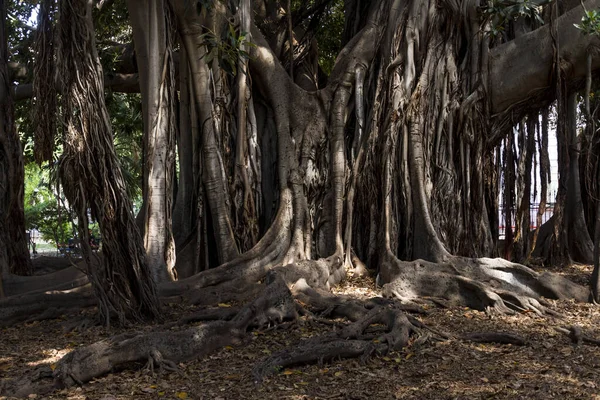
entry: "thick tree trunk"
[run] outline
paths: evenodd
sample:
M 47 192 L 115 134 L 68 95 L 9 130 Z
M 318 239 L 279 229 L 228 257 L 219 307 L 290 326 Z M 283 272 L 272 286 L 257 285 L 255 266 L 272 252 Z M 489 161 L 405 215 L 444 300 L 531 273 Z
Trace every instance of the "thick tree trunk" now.
M 84 259 L 88 267 L 88 274 L 98 300 L 100 316 L 107 325 L 112 317 L 118 317 L 122 323 L 129 319 L 138 320 L 158 317 L 159 306 L 154 279 L 146 262 L 142 239 L 134 221 L 132 206 L 126 191 L 125 184 L 114 148 L 110 121 L 104 100 L 101 68 L 96 50 L 92 20 L 92 0 L 61 0 L 60 4 L 58 65 L 63 91 L 62 117 L 65 128 L 64 151 L 59 168 L 62 183 L 70 203 L 77 212 L 80 242 Z M 90 250 L 88 228 L 88 206 L 92 215 L 99 223 L 102 236 L 103 250 L 99 268 L 91 261 L 97 256 Z
M 552 256 L 557 254 L 574 261 L 589 264 L 593 264 L 593 253 L 594 245 L 589 233 L 585 219 L 582 199 L 579 162 L 580 156 L 580 137 L 577 126 L 577 92 L 569 94 L 566 106 L 565 128 L 563 133 L 557 131 L 558 138 L 559 160 L 559 189 L 556 206 L 557 214 L 550 220 L 545 223 L 546 227 L 540 227 L 540 236 L 536 237 L 536 247 L 533 254 L 545 258 L 549 263 Z M 560 234 L 547 234 L 550 225 Z M 542 167 L 547 171 L 547 165 Z
M 489 78 L 491 83 L 489 96 L 495 126 L 511 126 L 507 118 L 514 120 L 519 117 L 504 111 L 517 109 L 524 114 L 543 105 L 550 103 L 554 96 L 550 93 L 553 89 L 551 84 L 555 57 L 551 33 L 551 23 L 507 43 L 494 48 L 490 51 Z M 588 0 L 559 17 L 556 22 L 560 46 L 558 50 L 565 78 L 573 83 L 585 79 L 586 71 L 587 49 L 599 45 L 599 39 L 593 35 L 585 35 L 572 25 L 580 23 L 583 13 L 583 6 L 587 10 L 600 9 L 600 0 Z M 592 69 L 597 70 L 600 66 L 600 57 L 594 57 Z M 494 141 L 499 137 L 494 134 L 489 138 Z M 498 129 L 497 135 L 505 134 L 503 130 Z
M 179 119 L 178 140 L 179 176 L 175 206 L 173 213 L 173 226 L 177 228 L 173 235 L 178 253 L 184 242 L 188 240 L 196 228 L 196 221 L 197 195 L 200 171 L 198 170 L 199 164 L 194 161 L 198 154 L 198 148 L 199 134 L 190 79 L 189 62 L 184 48 L 180 49 L 179 68 Z M 182 272 L 178 270 L 178 276 Z
M 10 93 L 10 83 L 8 71 L 8 47 L 6 28 L 6 1 L 1 1 L 0 6 L 0 142 L 0 230 L 0 242 L 3 248 L 0 252 L 0 274 L 6 276 L 10 273 L 21 275 L 28 275 L 32 273 L 32 267 L 25 232 L 24 205 L 24 170 L 21 143 L 15 128 L 13 103 Z
M 345 274 L 345 259 L 364 255 L 378 271 L 385 296 L 406 302 L 428 301 L 503 313 L 527 310 L 542 314 L 550 311 L 542 297 L 587 300 L 588 290 L 552 274 L 539 274 L 524 266 L 499 259 L 454 257 L 449 250 L 475 257 L 492 251 L 489 214 L 497 210 L 486 202 L 483 167 L 498 143 L 490 129 L 490 111 L 510 95 L 495 93 L 496 75 L 488 79 L 487 40 L 479 31 L 478 9 L 473 2 L 405 1 L 379 1 L 362 6 L 369 13 L 353 12 L 354 20 L 345 24 L 355 34 L 340 53 L 326 88 L 310 93 L 296 86 L 276 54 L 289 58 L 277 36 L 268 42 L 255 24 L 251 29 L 254 40 L 249 66 L 255 100 L 260 98 L 265 139 L 276 141 L 274 185 L 279 191 L 278 212 L 261 240 L 251 249 L 238 256 L 239 220 L 230 202 L 230 180 L 243 176 L 230 165 L 231 155 L 222 148 L 235 148 L 240 159 L 258 157 L 249 153 L 243 131 L 247 126 L 240 117 L 237 138 L 221 112 L 231 105 L 221 103 L 226 85 L 216 62 L 206 64 L 203 23 L 214 28 L 231 16 L 223 4 L 217 2 L 209 18 L 190 11 L 188 1 L 172 0 L 187 55 L 194 98 L 202 132 L 202 177 L 210 218 L 205 244 L 214 241 L 221 266 L 177 282 L 163 282 L 161 295 L 209 305 L 229 300 L 246 301 L 265 283 L 264 293 L 239 310 L 206 311 L 186 320 L 217 319 L 221 320 L 179 331 L 165 330 L 130 337 L 120 336 L 77 349 L 60 361 L 52 376 L 60 386 L 88 380 L 136 360 L 173 369 L 176 362 L 207 354 L 226 344 L 237 342 L 249 328 L 293 320 L 306 308 L 332 318 L 346 318 L 352 322 L 337 333 L 298 344 L 296 348 L 272 355 L 255 369 L 257 381 L 283 366 L 341 357 L 355 357 L 402 348 L 422 325 L 402 312 L 403 305 L 387 298 L 361 302 L 334 297 L 324 290 L 339 282 Z M 368 327 L 376 323 L 385 334 L 370 334 Z M 346 126 L 356 117 L 359 128 L 356 133 Z M 532 93 L 518 89 L 519 100 L 526 100 Z M 105 217 L 98 204 L 92 203 L 92 212 Z M 103 235 L 121 231 L 121 227 L 114 224 Z M 75 91 L 74 98 L 99 98 L 98 93 L 86 97 Z M 243 79 L 237 101 L 244 102 Z M 355 210 L 356 222 L 343 218 Z M 344 223 L 354 232 L 344 235 Z M 506 150 L 512 156 L 512 143 Z M 527 170 L 527 159 L 520 170 Z M 333 256 L 314 260 L 315 256 Z
M 594 244 L 593 263 L 594 267 L 591 279 L 591 285 L 592 295 L 595 302 L 600 302 L 600 201 L 597 202 L 596 221 L 595 227 Z
M 203 32 L 199 26 L 193 26 L 192 22 L 198 17 L 189 13 L 188 6 L 179 2 L 171 1 L 176 14 L 182 43 L 186 50 L 188 57 L 194 96 L 194 103 L 201 124 L 200 128 L 202 132 L 202 177 L 207 200 L 212 219 L 219 263 L 224 263 L 229 261 L 239 254 L 234 237 L 234 228 L 231 216 L 231 205 L 223 159 L 218 145 L 219 133 L 215 125 L 215 107 L 211 98 L 210 71 L 204 59 L 205 49 L 200 36 Z
M 173 30 L 169 19 L 166 1 L 129 0 L 127 3 L 133 28 L 136 57 L 140 71 L 140 81 L 144 118 L 144 158 L 145 162 L 144 177 L 144 240 L 148 264 L 157 282 L 176 279 L 175 264 L 175 246 L 172 230 L 172 208 L 173 196 L 172 183 L 175 159 L 175 97 L 174 66 L 171 46 Z
M 589 233 L 585 219 L 583 207 L 580 177 L 580 169 L 581 137 L 577 124 L 577 93 L 571 93 L 568 100 L 569 146 L 569 167 L 568 171 L 569 175 L 566 208 L 566 228 L 568 232 L 569 244 L 569 251 L 571 258 L 575 261 L 587 264 L 593 264 L 593 257 L 594 245 Z

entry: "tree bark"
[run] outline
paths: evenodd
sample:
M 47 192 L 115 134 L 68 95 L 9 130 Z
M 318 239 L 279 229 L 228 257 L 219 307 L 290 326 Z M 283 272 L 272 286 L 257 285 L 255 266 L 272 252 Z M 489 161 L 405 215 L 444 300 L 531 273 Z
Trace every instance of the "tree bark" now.
M 28 275 L 32 273 L 32 267 L 25 232 L 24 203 L 24 176 L 23 155 L 20 140 L 15 128 L 14 119 L 14 108 L 10 93 L 10 84 L 8 69 L 8 47 L 6 27 L 7 3 L 3 0 L 0 4 L 0 123 L 0 229 L 0 243 L 4 243 L 3 248 L 0 252 L 0 273 L 5 276 L 11 273 L 22 275 Z
M 600 302 L 600 201 L 597 202 L 596 219 L 595 228 L 594 243 L 593 264 L 594 266 L 590 282 L 593 299 L 596 302 Z
M 172 230 L 172 212 L 173 194 L 172 185 L 175 157 L 175 98 L 174 65 L 171 45 L 173 29 L 169 24 L 167 5 L 166 1 L 128 0 L 127 4 L 133 29 L 137 61 L 140 68 L 140 84 L 144 117 L 144 158 L 145 162 L 144 175 L 144 240 L 148 264 L 157 282 L 176 279 L 175 264 L 175 246 Z
M 546 24 L 538 29 L 490 50 L 489 67 L 489 98 L 495 131 L 487 140 L 497 143 L 498 135 L 504 134 L 503 128 L 512 125 L 507 118 L 514 120 L 541 106 L 549 104 L 554 97 L 551 86 L 555 58 L 551 33 L 551 24 Z M 585 35 L 572 25 L 580 23 L 583 13 L 583 6 L 587 10 L 600 9 L 600 0 L 588 0 L 557 18 L 557 29 L 560 46 L 558 56 L 561 60 L 561 68 L 565 74 L 565 79 L 571 83 L 582 85 L 586 76 L 587 50 L 600 45 L 600 39 L 593 35 Z M 600 66 L 600 57 L 594 57 L 592 69 L 597 70 Z M 516 111 L 521 115 L 514 115 Z
M 112 317 L 117 317 L 121 323 L 130 320 L 141 320 L 158 317 L 159 305 L 154 279 L 146 262 L 142 239 L 134 221 L 132 206 L 127 194 L 124 180 L 114 148 L 112 131 L 103 93 L 102 70 L 96 50 L 92 20 L 92 0 L 60 0 L 59 24 L 60 33 L 57 59 L 60 61 L 58 67 L 63 94 L 62 117 L 65 128 L 64 149 L 59 171 L 65 194 L 78 214 L 78 228 L 83 257 L 88 267 L 88 274 L 98 300 L 100 315 L 104 323 L 109 324 Z M 98 268 L 92 261 L 96 256 L 91 250 L 88 231 L 88 207 L 100 226 L 103 248 L 101 261 Z

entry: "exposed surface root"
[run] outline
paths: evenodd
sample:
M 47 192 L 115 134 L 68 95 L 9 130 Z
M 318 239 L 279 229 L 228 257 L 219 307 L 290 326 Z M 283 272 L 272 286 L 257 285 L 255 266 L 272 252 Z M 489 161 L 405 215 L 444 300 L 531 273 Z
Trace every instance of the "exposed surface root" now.
M 526 345 L 526 340 L 519 336 L 511 333 L 484 332 L 474 333 L 462 335 L 461 338 L 462 340 L 481 343 L 493 343 L 504 344 L 521 345 Z
M 540 274 L 522 265 L 509 262 L 503 259 L 473 259 L 453 257 L 442 263 L 433 263 L 421 260 L 410 262 L 402 262 L 389 254 L 382 264 L 378 278 L 378 283 L 383 285 L 384 296 L 397 298 L 403 301 L 411 301 L 425 297 L 437 299 L 444 305 L 459 305 L 490 312 L 508 313 L 530 311 L 540 314 L 552 313 L 543 303 L 542 297 L 553 299 L 574 299 L 582 302 L 587 301 L 589 295 L 587 289 L 557 275 L 550 273 Z
M 177 365 L 173 361 L 165 359 L 162 355 L 158 350 L 152 349 L 154 350 L 149 351 L 148 356 L 148 361 L 145 367 L 146 370 L 153 374 L 155 373 L 155 368 L 159 368 L 161 370 L 171 371 L 172 372 L 177 371 Z
M 91 288 L 88 286 L 67 291 L 41 293 L 19 296 L 10 297 L 0 301 L 0 326 L 9 326 L 17 322 L 41 320 L 57 318 L 66 313 L 96 304 L 96 300 L 91 291 Z
M 70 267 L 57 271 L 42 275 L 32 276 L 22 276 L 12 275 L 3 278 L 2 282 L 4 287 L 5 296 L 15 296 L 30 293 L 40 292 L 54 290 L 67 290 L 82 286 L 89 282 L 84 270 L 74 267 Z
M 600 346 L 600 339 L 598 339 L 585 335 L 581 327 L 577 326 L 571 326 L 567 328 L 561 327 L 557 327 L 554 329 L 569 336 L 573 344 L 580 345 L 578 344 L 584 343 L 597 346 Z
M 376 345 L 367 341 L 361 340 L 340 340 L 323 341 L 323 343 L 314 343 L 300 344 L 294 347 L 271 356 L 254 369 L 254 378 L 256 382 L 261 382 L 263 378 L 271 374 L 279 372 L 283 368 L 296 365 L 330 361 L 340 358 L 354 358 L 375 352 L 382 354 L 387 349 L 387 345 Z
M 155 367 L 174 368 L 176 362 L 185 361 L 211 353 L 224 346 L 241 342 L 249 326 L 262 326 L 297 318 L 296 309 L 290 291 L 282 280 L 275 278 L 268 285 L 261 296 L 241 309 L 230 321 L 219 320 L 179 331 L 158 331 L 138 335 L 124 334 L 77 349 L 66 355 L 58 362 L 52 375 L 53 383 L 52 387 L 58 388 L 81 384 L 109 372 L 114 369 L 133 362 L 147 362 L 148 370 L 153 371 Z M 34 385 L 10 385 L 6 390 L 17 396 L 27 395 L 33 390 L 38 390 L 41 386 L 48 387 L 47 382 Z M 38 382 L 37 377 L 30 377 L 30 382 Z
M 413 303 L 403 304 L 393 299 L 373 298 L 362 301 L 354 298 L 334 295 L 326 289 L 330 279 L 342 262 L 336 259 L 295 263 L 274 269 L 265 276 L 261 294 L 243 307 L 222 304 L 218 307 L 207 308 L 153 331 L 142 334 L 134 333 L 122 334 L 79 348 L 64 356 L 56 365 L 53 371 L 29 376 L 27 382 L 11 382 L 4 387 L 8 394 L 23 396 L 33 392 L 40 393 L 51 389 L 79 385 L 117 369 L 126 367 L 132 363 L 145 363 L 148 371 L 153 373 L 158 370 L 175 371 L 178 363 L 205 356 L 226 346 L 240 344 L 248 340 L 248 330 L 286 328 L 301 326 L 300 314 L 306 316 L 308 321 L 326 322 L 335 328 L 333 332 L 302 341 L 271 356 L 257 365 L 253 371 L 255 382 L 285 367 L 298 364 L 321 363 L 341 358 L 360 358 L 363 363 L 372 356 L 399 350 L 410 344 L 411 337 L 416 337 L 412 345 L 422 345 L 431 340 L 453 339 L 451 335 L 427 327 L 405 311 L 426 314 L 426 310 Z M 482 342 L 525 344 L 524 340 L 513 334 L 489 332 L 459 336 L 455 339 Z M 196 322 L 204 323 L 178 330 L 178 327 Z M 315 286 L 308 285 L 305 275 Z

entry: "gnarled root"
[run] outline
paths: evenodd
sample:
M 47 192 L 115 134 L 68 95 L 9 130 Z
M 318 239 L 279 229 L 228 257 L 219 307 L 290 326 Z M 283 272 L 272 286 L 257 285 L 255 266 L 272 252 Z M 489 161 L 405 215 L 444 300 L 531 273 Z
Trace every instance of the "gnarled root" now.
M 161 370 L 165 369 L 164 370 L 173 372 L 177 371 L 177 365 L 172 361 L 164 358 L 162 354 L 156 349 L 151 349 L 148 353 L 148 361 L 145 367 L 152 375 L 155 371 L 155 367 L 157 367 Z
M 378 283 L 383 285 L 383 296 L 397 298 L 403 301 L 411 301 L 425 297 L 440 299 L 443 304 L 464 306 L 489 312 L 507 313 L 532 311 L 540 315 L 553 312 L 544 306 L 543 297 L 554 299 L 574 299 L 580 301 L 588 301 L 588 290 L 557 275 L 549 273 L 540 274 L 522 265 L 509 262 L 502 259 L 473 259 L 453 257 L 442 263 L 434 263 L 421 260 L 410 262 L 403 262 L 389 254 L 383 261 L 378 278 Z
M 77 349 L 66 355 L 58 362 L 52 376 L 54 382 L 50 386 L 47 379 L 35 385 L 7 384 L 6 393 L 24 396 L 35 391 L 42 392 L 42 388 L 59 388 L 80 384 L 107 373 L 116 368 L 132 362 L 147 362 L 147 367 L 151 371 L 156 367 L 175 369 L 176 363 L 207 355 L 226 345 L 239 344 L 245 338 L 247 329 L 252 326 L 259 327 L 297 318 L 296 307 L 290 291 L 283 280 L 274 275 L 267 284 L 261 296 L 245 306 L 229 321 L 214 321 L 178 331 L 165 330 L 139 334 L 124 334 Z M 210 315 L 206 313 L 201 319 L 211 319 Z M 35 377 L 29 376 L 29 383 L 33 382 Z

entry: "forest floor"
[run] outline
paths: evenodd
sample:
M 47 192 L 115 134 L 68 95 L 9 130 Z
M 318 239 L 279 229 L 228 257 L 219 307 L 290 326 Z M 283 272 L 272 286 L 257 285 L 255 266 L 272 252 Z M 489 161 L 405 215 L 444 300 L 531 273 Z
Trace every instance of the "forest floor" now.
M 459 340 L 429 341 L 422 345 L 411 345 L 400 352 L 371 357 L 364 365 L 358 360 L 338 360 L 330 364 L 303 366 L 283 370 L 258 385 L 253 382 L 252 368 L 268 355 L 305 338 L 331 331 L 331 326 L 299 323 L 288 329 L 254 332 L 249 343 L 238 347 L 227 346 L 205 358 L 180 364 L 178 372 L 166 372 L 153 375 L 142 371 L 142 364 L 130 366 L 123 371 L 117 371 L 79 387 L 61 390 L 45 396 L 30 395 L 30 398 L 87 400 L 144 399 L 542 399 L 600 399 L 600 348 L 584 344 L 574 347 L 566 335 L 556 331 L 554 327 L 579 325 L 588 336 L 600 337 L 600 308 L 590 304 L 578 304 L 568 301 L 551 301 L 552 308 L 563 315 L 562 319 L 538 316 L 533 313 L 490 317 L 484 313 L 463 308 L 442 309 L 431 308 L 428 315 L 417 317 L 424 323 L 438 330 L 453 334 L 488 331 L 514 332 L 528 340 L 525 346 L 468 343 Z M 40 364 L 53 364 L 70 350 L 125 331 L 95 327 L 79 332 L 66 332 L 63 327 L 70 320 L 62 319 L 21 324 L 0 330 L 0 380 L 19 377 Z M 334 292 L 365 298 L 380 295 L 371 279 L 350 278 Z M 587 266 L 576 265 L 559 272 L 584 285 L 591 271 Z M 192 311 L 191 307 L 165 304 L 165 319 L 174 320 Z M 155 330 L 158 326 L 144 326 L 130 330 L 144 331 Z M 91 316 L 94 310 L 82 311 L 82 317 Z

